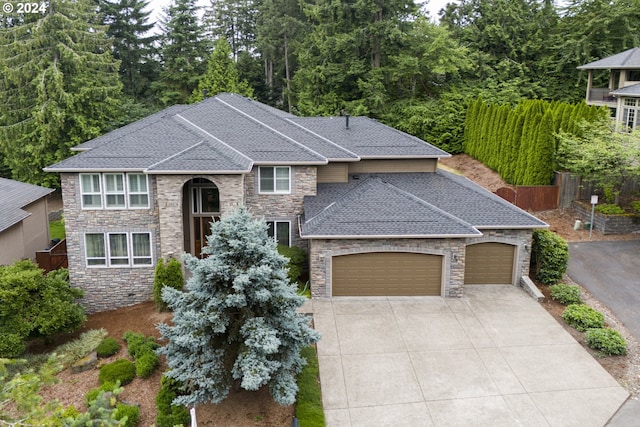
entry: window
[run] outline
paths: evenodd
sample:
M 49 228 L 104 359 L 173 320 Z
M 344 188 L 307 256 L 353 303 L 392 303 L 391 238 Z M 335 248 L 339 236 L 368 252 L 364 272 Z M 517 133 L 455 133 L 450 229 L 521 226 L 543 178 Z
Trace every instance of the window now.
M 638 105 L 638 99 L 632 98 L 624 98 L 624 104 L 622 121 L 623 125 L 628 131 L 632 131 L 640 128 L 640 109 Z
M 275 193 L 286 194 L 290 193 L 290 175 L 291 169 L 287 166 L 279 166 L 277 167 L 259 167 L 259 193 Z
M 85 243 L 87 263 L 88 266 L 97 266 L 101 265 L 106 266 L 106 256 L 105 247 L 104 234 L 100 233 L 101 234 L 85 234 Z
M 102 209 L 104 199 L 104 207 L 108 209 L 142 209 L 149 208 L 149 193 L 147 176 L 143 174 L 132 173 L 128 174 L 120 173 L 106 173 L 102 174 L 80 174 L 82 205 L 82 209 Z
M 124 174 L 104 174 L 106 208 L 125 208 L 125 203 Z
M 85 246 L 87 266 L 92 267 L 97 267 L 150 266 L 152 265 L 151 241 L 151 234 L 147 232 L 131 233 L 118 232 L 116 233 L 85 233 Z
M 149 208 L 149 200 L 147 180 L 147 176 L 143 174 L 127 174 L 128 180 L 129 208 Z
M 102 208 L 102 204 L 100 180 L 100 174 L 81 174 L 80 176 L 82 200 L 82 208 Z
M 290 221 L 267 221 L 268 231 L 268 235 L 273 238 L 279 244 L 287 246 L 290 246 L 291 242 L 290 235 Z

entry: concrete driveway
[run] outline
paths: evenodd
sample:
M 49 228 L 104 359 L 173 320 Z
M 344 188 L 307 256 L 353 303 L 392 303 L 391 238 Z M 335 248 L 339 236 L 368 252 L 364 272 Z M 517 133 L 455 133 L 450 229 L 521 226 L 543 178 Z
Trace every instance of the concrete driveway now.
M 541 306 L 520 289 L 512 286 L 467 286 L 465 298 L 457 299 L 434 297 L 389 297 L 313 299 L 314 325 L 322 334 L 318 349 L 323 401 L 328 427 L 416 426 L 603 426 L 629 395 Z
M 638 307 L 640 307 L 640 239 L 630 241 L 611 241 L 577 242 L 569 244 L 570 254 L 568 273 L 571 278 L 592 293 L 596 299 L 609 308 L 618 319 L 624 323 L 626 328 L 632 333 L 636 340 L 640 340 L 640 316 L 638 316 Z

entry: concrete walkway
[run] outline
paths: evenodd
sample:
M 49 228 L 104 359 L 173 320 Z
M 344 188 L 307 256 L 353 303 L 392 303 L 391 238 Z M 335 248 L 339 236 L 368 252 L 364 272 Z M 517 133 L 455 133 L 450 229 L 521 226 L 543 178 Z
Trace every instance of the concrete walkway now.
M 323 334 L 318 349 L 323 401 L 328 427 L 417 426 L 604 426 L 629 395 L 543 308 L 520 289 L 510 286 L 469 286 L 463 299 L 449 299 L 437 297 L 351 298 L 313 299 L 315 327 Z

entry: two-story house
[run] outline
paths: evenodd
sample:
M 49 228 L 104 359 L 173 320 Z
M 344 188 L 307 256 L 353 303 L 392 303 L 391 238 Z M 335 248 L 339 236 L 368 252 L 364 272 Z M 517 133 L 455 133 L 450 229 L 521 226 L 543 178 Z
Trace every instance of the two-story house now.
M 462 295 L 463 286 L 488 283 L 515 284 L 528 273 L 532 230 L 546 224 L 466 179 L 438 169 L 438 159 L 450 155 L 414 137 L 364 117 L 298 117 L 238 95 L 224 93 L 196 104 L 174 106 L 78 146 L 78 154 L 46 169 L 61 174 L 71 284 L 86 289 L 85 303 L 89 311 L 99 311 L 134 304 L 151 298 L 154 268 L 159 257 L 180 257 L 183 252 L 199 255 L 212 221 L 242 205 L 268 222 L 269 232 L 280 244 L 301 246 L 308 251 L 313 297 L 348 295 Z
M 627 130 L 640 130 L 640 48 L 633 48 L 618 54 L 577 67 L 579 69 L 588 71 L 588 77 L 586 97 L 587 104 L 605 106 L 609 107 L 617 125 Z M 603 71 L 608 73 L 608 85 L 604 87 L 593 87 L 594 73 Z

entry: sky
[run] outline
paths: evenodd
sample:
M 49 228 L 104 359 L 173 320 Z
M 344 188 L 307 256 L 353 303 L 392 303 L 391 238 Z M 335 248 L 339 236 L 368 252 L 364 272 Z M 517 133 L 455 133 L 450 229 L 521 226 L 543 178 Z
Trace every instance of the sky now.
M 149 7 L 151 8 L 152 12 L 150 22 L 155 22 L 153 21 L 159 22 L 160 18 L 163 14 L 162 9 L 166 8 L 171 2 L 171 0 L 152 0 Z M 437 19 L 440 9 L 444 8 L 447 3 L 454 3 L 458 0 L 429 0 L 425 8 L 428 11 L 431 18 Z M 205 6 L 209 4 L 209 0 L 198 0 L 197 4 L 200 6 Z M 157 29 L 156 33 L 160 31 Z

